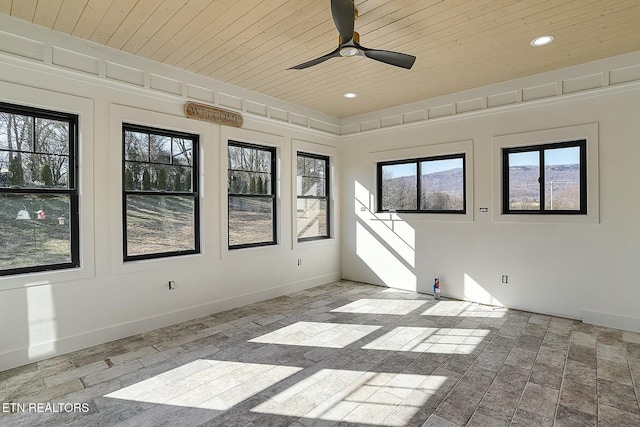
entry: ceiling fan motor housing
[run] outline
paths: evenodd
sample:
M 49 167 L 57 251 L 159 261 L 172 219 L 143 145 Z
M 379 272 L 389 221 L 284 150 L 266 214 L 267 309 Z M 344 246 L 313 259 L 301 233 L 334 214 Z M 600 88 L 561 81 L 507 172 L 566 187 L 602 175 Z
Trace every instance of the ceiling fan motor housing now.
M 337 57 L 344 57 L 361 56 L 391 65 L 407 69 L 411 69 L 417 57 L 403 53 L 367 48 L 360 44 L 360 38 L 358 33 L 354 31 L 354 22 L 358 15 L 357 9 L 355 8 L 353 0 L 331 0 L 331 9 L 334 22 L 339 34 L 338 47 L 333 51 L 320 57 L 289 68 L 301 70 L 321 63 L 329 59 Z

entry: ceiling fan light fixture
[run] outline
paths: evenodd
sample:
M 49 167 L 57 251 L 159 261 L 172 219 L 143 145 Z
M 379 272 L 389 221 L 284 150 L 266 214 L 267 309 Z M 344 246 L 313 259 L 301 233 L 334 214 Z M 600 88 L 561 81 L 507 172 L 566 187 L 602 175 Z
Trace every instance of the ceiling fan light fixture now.
M 530 42 L 531 46 L 537 47 L 546 45 L 552 42 L 555 38 L 553 35 L 544 35 L 534 39 Z
M 359 54 L 359 49 L 353 46 L 345 46 L 341 48 L 339 52 L 341 56 L 346 57 L 350 57 L 355 56 Z
M 411 69 L 416 59 L 415 56 L 397 52 L 366 48 L 360 45 L 360 38 L 358 32 L 354 31 L 354 23 L 357 12 L 354 4 L 354 0 L 331 0 L 331 10 L 334 23 L 339 34 L 338 39 L 338 47 L 329 53 L 324 55 L 289 68 L 288 69 L 302 70 L 319 64 L 332 58 L 341 57 L 346 57 L 361 56 L 390 65 L 407 69 Z

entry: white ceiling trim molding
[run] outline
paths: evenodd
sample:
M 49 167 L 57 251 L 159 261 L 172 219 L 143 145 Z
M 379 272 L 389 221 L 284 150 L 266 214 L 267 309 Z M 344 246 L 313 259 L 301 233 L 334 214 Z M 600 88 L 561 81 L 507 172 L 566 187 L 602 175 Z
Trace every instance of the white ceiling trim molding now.
M 332 116 L 262 94 L 81 39 L 0 14 L 0 58 L 14 59 L 39 64 L 72 74 L 74 78 L 96 80 L 126 86 L 173 99 L 202 102 L 243 113 L 264 120 L 335 136 L 361 133 L 401 127 L 427 121 L 445 119 L 519 105 L 524 106 L 532 102 L 547 101 L 609 88 L 640 82 L 640 51 L 630 53 L 523 78 L 398 106 L 340 120 Z
M 493 111 L 500 108 L 528 105 L 533 102 L 558 100 L 599 90 L 618 89 L 631 83 L 640 83 L 640 51 L 634 52 L 536 75 L 430 99 L 377 111 L 372 113 L 341 119 L 341 135 L 350 135 L 366 132 L 371 132 L 400 127 L 437 119 L 450 119 L 457 116 Z
M 122 84 L 165 96 L 203 102 L 280 123 L 334 135 L 340 135 L 340 120 L 328 115 L 262 94 L 130 54 L 95 43 L 77 38 L 4 15 L 0 13 L 0 59 L 5 55 L 9 58 L 14 58 L 42 64 L 69 73 L 80 79 L 96 79 L 116 84 Z

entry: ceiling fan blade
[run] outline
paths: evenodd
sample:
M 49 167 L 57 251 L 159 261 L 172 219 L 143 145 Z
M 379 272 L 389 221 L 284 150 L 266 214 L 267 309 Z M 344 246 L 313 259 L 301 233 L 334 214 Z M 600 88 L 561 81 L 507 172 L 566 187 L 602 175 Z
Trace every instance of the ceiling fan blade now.
M 339 47 L 333 51 L 323 56 L 317 58 L 297 65 L 292 67 L 288 68 L 288 70 L 294 69 L 299 70 L 307 68 L 321 63 L 331 58 L 336 57 L 340 57 L 339 51 Z
M 370 49 L 360 46 L 356 46 L 359 48 L 362 55 L 375 60 L 391 65 L 407 69 L 411 69 L 416 59 L 415 56 L 397 52 L 374 49 Z
M 354 0 L 331 0 L 331 9 L 334 23 L 341 37 L 341 43 L 347 43 L 353 39 L 354 31 L 355 11 Z

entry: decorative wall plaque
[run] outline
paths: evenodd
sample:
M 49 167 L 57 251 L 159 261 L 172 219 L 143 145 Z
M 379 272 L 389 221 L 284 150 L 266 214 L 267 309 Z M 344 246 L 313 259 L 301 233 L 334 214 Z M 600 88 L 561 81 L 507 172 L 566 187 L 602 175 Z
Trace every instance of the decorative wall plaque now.
M 188 102 L 185 106 L 185 113 L 186 117 L 199 120 L 207 121 L 223 125 L 238 127 L 242 127 L 243 123 L 243 119 L 242 115 L 234 112 L 198 103 Z

